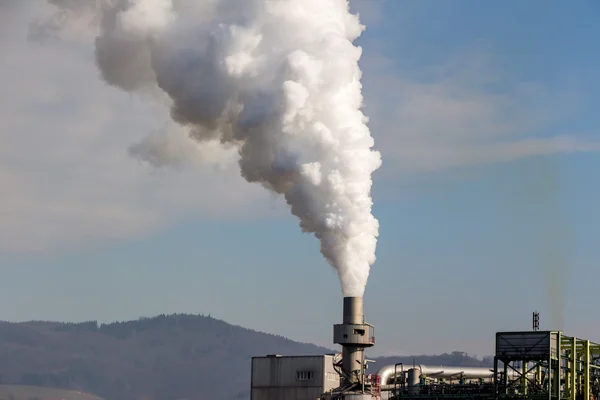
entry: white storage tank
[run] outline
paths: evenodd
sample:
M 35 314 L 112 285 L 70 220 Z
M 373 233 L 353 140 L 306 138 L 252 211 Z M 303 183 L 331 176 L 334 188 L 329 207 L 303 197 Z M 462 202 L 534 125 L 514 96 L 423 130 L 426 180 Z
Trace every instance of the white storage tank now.
M 408 377 L 407 382 L 408 390 L 409 394 L 414 395 L 418 394 L 419 392 L 420 375 L 420 370 L 417 368 L 412 368 L 408 370 Z
M 333 366 L 333 355 L 303 356 L 290 356 L 271 355 L 263 357 L 252 357 L 251 386 L 251 400 L 313 400 L 318 399 L 320 395 L 339 386 L 341 381 Z

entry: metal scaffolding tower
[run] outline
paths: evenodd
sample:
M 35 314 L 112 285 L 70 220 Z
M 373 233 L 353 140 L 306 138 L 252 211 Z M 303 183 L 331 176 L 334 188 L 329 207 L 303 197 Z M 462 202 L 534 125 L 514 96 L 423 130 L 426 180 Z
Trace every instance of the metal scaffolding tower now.
M 496 337 L 496 354 L 494 358 L 494 390 L 496 399 L 507 398 L 517 398 L 559 400 L 599 400 L 600 388 L 600 345 L 589 341 L 563 335 L 561 331 L 532 331 L 528 332 L 497 332 Z

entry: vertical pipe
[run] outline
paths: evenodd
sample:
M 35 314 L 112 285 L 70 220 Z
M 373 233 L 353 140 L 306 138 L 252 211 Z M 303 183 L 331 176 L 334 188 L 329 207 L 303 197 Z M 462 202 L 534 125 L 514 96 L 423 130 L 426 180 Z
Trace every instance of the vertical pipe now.
M 508 366 L 506 361 L 504 361 L 503 365 L 504 369 L 503 370 L 504 388 L 504 393 L 507 394 L 508 392 Z
M 364 356 L 364 352 L 365 351 L 361 352 L 362 357 L 361 360 L 361 373 L 360 378 L 362 385 L 362 390 L 361 388 L 363 395 L 365 392 L 365 371 L 364 367 L 365 365 Z
M 552 369 L 552 355 L 550 351 L 548 362 L 547 377 L 548 378 L 546 378 L 548 382 L 548 400 L 552 400 L 552 392 L 553 386 L 552 382 L 553 378 Z
M 565 351 L 566 368 L 565 369 L 565 380 L 564 378 L 565 386 L 565 392 L 567 393 L 567 397 L 572 398 L 571 395 L 571 380 L 572 360 L 571 356 L 570 343 L 569 345 L 569 349 Z
M 494 399 L 497 399 L 498 397 L 498 359 L 495 355 L 494 360 L 494 373 L 493 377 L 494 391 Z
M 395 364 L 394 367 L 394 391 L 393 389 L 394 396 L 396 396 L 398 395 L 397 388 L 397 378 L 398 380 L 397 372 L 397 368 L 398 364 Z
M 590 341 L 587 339 L 584 343 L 584 400 L 590 400 Z
M 577 338 L 573 337 L 571 341 L 571 399 L 574 400 L 577 396 Z
M 527 361 L 523 361 L 522 364 L 522 374 L 521 383 L 524 396 L 525 395 L 527 394 L 527 382 L 528 363 Z
M 562 368 L 562 344 L 561 346 L 562 338 L 562 332 L 558 331 L 557 334 L 557 341 L 556 356 L 557 360 L 556 379 L 556 396 L 558 400 L 561 400 L 561 390 Z
M 403 363 L 396 363 L 394 366 L 394 396 L 398 396 L 399 393 L 397 387 L 398 379 L 397 368 L 399 365 L 402 366 L 402 383 L 404 380 L 404 374 L 403 367 Z

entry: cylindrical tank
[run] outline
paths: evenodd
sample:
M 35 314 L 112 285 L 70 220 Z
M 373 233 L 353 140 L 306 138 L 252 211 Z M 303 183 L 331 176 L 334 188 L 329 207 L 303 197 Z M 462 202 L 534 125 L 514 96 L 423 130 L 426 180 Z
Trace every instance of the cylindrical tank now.
M 407 383 L 408 393 L 411 394 L 418 394 L 419 392 L 420 376 L 420 369 L 416 368 L 412 368 L 407 371 Z

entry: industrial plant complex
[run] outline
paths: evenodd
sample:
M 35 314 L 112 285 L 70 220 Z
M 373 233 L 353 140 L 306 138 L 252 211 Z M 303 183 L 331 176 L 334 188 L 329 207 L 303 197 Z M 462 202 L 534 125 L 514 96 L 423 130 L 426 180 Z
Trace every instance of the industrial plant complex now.
M 476 368 L 453 366 L 436 366 L 396 364 L 382 367 L 374 374 L 366 374 L 365 349 L 375 344 L 374 327 L 364 321 L 362 297 L 345 297 L 343 305 L 343 323 L 334 325 L 333 342 L 342 346 L 341 354 L 310 356 L 290 356 L 270 355 L 253 358 L 251 368 L 251 400 L 307 400 L 436 399 L 511 400 L 515 399 L 554 400 L 599 400 L 600 390 L 600 344 L 587 340 L 565 335 L 560 331 L 539 331 L 539 314 L 533 313 L 533 330 L 514 332 L 496 332 L 494 365 L 489 368 Z

